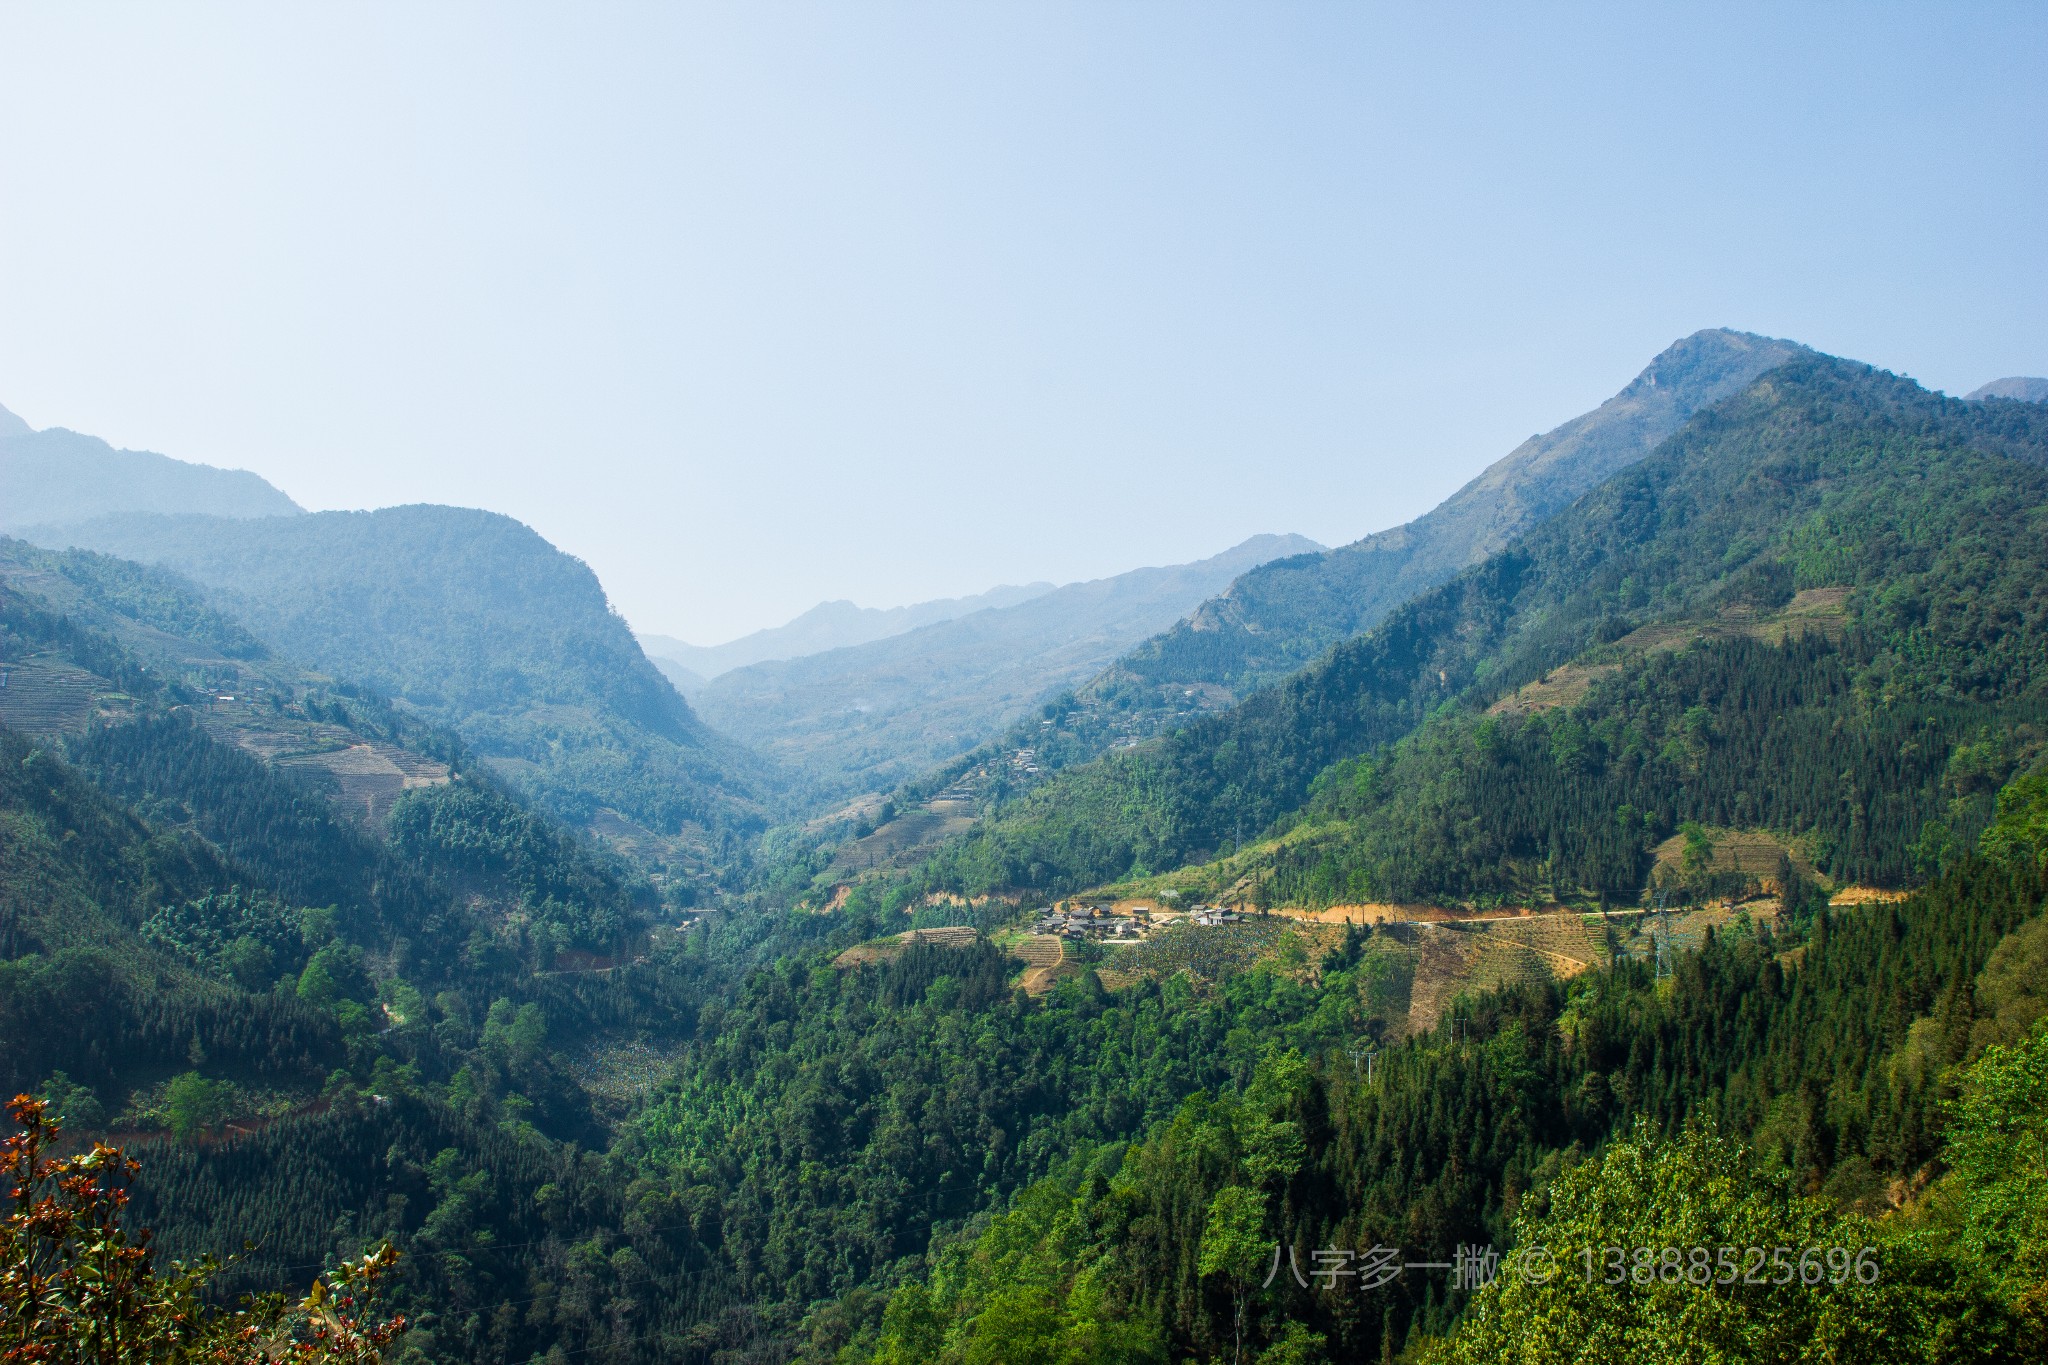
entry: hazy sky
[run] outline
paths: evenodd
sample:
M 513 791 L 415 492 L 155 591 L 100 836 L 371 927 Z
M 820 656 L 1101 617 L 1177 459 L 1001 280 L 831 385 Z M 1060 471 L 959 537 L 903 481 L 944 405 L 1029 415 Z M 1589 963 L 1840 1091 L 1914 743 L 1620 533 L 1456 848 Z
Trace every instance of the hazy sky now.
M 711 643 L 842 595 L 875 606 L 1199 557 L 1261 530 L 1342 542 L 1420 513 L 1523 438 L 1598 403 L 1676 336 L 1717 324 L 1788 336 L 1959 392 L 2008 373 L 2048 374 L 2048 6 L 1433 6 L 1135 3 L 749 5 L 84 5 L 0 3 L 0 401 L 28 419 L 208 463 L 253 468 L 314 509 L 440 500 L 510 512 L 593 565 L 634 625 Z

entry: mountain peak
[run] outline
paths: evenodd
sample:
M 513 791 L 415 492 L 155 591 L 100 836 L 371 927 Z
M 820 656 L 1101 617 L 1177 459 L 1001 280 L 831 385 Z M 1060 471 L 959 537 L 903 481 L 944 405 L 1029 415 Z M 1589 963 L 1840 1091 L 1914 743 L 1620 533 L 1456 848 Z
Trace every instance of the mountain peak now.
M 1991 381 L 1965 396 L 1967 401 L 1975 401 L 1991 398 L 2001 398 L 2027 402 L 2048 402 L 2048 378 L 2020 376 L 2014 376 Z
M 822 601 L 781 626 L 766 628 L 718 645 L 701 646 L 660 634 L 640 634 L 640 642 L 651 657 L 668 660 L 707 680 L 734 669 L 769 661 L 798 658 L 884 639 L 931 624 L 984 610 L 1014 605 L 1052 591 L 1053 583 L 1036 582 L 1023 585 L 1001 585 L 971 596 L 934 600 L 890 608 L 863 607 L 846 598 Z
M 255 473 L 188 462 L 152 452 L 116 448 L 101 439 L 59 427 L 36 431 L 14 414 L 0 408 L 0 530 L 16 533 L 36 527 L 45 532 L 106 516 L 134 514 L 202 514 L 244 519 L 303 514 L 299 504 Z
M 1738 387 L 1756 374 L 1806 350 L 1797 343 L 1727 328 L 1708 328 L 1679 339 L 1654 357 L 1641 373 L 1611 401 L 1635 397 L 1652 390 L 1687 388 L 1717 391 L 1727 387 L 1731 379 Z

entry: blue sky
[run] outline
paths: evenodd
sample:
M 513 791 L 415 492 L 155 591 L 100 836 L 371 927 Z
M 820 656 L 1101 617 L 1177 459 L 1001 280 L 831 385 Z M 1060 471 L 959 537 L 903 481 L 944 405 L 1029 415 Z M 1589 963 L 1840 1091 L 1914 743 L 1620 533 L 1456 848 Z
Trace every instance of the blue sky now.
M 828 596 L 878 605 L 1201 557 L 1258 531 L 1297 531 L 1332 544 L 1411 518 L 1525 437 L 1598 403 L 1676 336 L 1717 324 L 1788 336 L 1959 392 L 1999 375 L 2047 372 L 2048 6 L 1465 6 L 1092 4 L 110 6 L 0 3 L 0 401 L 31 421 L 264 474 L 312 508 L 441 501 L 505 510 L 592 563 L 635 626 L 709 642 L 779 621 Z

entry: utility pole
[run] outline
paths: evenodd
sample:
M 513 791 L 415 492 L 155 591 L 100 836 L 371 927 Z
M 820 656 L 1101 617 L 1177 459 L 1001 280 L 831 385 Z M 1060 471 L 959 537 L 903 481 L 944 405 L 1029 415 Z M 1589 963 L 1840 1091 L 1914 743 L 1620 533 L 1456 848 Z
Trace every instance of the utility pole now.
M 1669 953 L 1669 928 L 1665 892 L 1659 891 L 1657 912 L 1653 921 L 1653 939 L 1655 946 L 1655 979 L 1660 981 L 1671 977 L 1672 969 Z

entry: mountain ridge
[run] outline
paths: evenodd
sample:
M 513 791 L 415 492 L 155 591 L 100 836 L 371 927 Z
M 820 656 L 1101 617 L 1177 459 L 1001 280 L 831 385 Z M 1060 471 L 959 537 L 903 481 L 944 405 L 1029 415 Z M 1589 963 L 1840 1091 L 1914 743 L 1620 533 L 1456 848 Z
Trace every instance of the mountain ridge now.
M 1189 564 L 1143 568 L 1096 580 L 1069 584 L 1011 606 L 990 608 L 877 641 L 782 662 L 751 665 L 713 679 L 695 698 L 707 722 L 790 769 L 812 767 L 811 781 L 821 801 L 894 784 L 979 745 L 1017 716 L 1096 672 L 1135 641 L 1169 623 L 1251 565 L 1320 548 L 1302 536 L 1268 534 L 1249 538 L 1224 552 Z
M 2012 376 L 1988 382 L 1965 396 L 1966 401 L 1980 401 L 1987 398 L 2000 398 L 2018 401 L 2042 403 L 2048 401 L 2048 378 L 2025 376 Z
M 1164 683 L 1223 682 L 1238 689 L 1299 667 L 1339 639 L 1355 635 L 1393 606 L 1500 548 L 1521 531 L 1553 514 L 1610 474 L 1644 456 L 1697 409 L 1741 389 L 1758 375 L 1808 350 L 1796 343 L 1725 329 L 1705 329 L 1680 340 L 1661 352 L 1624 388 L 1593 410 L 1525 441 L 1423 516 L 1300 563 L 1272 564 L 1250 572 L 1159 641 L 1146 643 L 1124 667 L 1138 676 Z M 1176 665 L 1175 650 L 1204 633 L 1236 638 L 1245 656 L 1228 672 Z M 1310 602 L 1294 603 L 1280 585 L 1299 592 L 1304 578 L 1317 579 Z M 1188 649 L 1192 660 L 1215 649 Z
M 116 448 L 99 438 L 58 427 L 36 430 L 12 412 L 0 407 L 0 531 L 16 533 L 40 526 L 43 530 L 104 515 L 129 512 L 202 513 L 242 519 L 303 514 L 304 508 L 256 473 L 185 461 L 153 452 Z
M 2048 492 L 2048 425 L 2033 406 L 1962 404 L 1856 363 L 1816 356 L 1792 362 L 1692 419 L 1685 433 L 1513 545 L 1397 611 L 1379 626 L 1235 708 L 1117 757 L 1056 773 L 938 855 L 932 886 L 975 893 L 1006 887 L 1067 890 L 1205 857 L 1299 809 L 1332 764 L 1397 743 L 1446 705 L 1455 712 L 1534 680 L 1602 645 L 1663 621 L 1756 602 L 1783 605 L 1797 588 L 1897 583 L 1897 592 L 1849 601 L 1848 630 L 1867 620 L 1878 654 L 1809 667 L 1871 669 L 1894 657 L 1951 672 L 1947 686 L 2001 696 L 2041 684 L 2047 628 L 2025 586 Z M 1857 757 L 1881 765 L 1915 752 L 1912 789 L 1885 806 L 1883 855 L 1867 854 L 1894 876 L 1934 798 L 1920 781 L 1964 713 L 1931 719 L 1927 743 Z M 1672 775 L 1656 828 L 1667 838 L 1682 811 L 1720 798 Z M 1954 599 L 1955 610 L 1928 620 L 1950 634 L 1914 638 L 1914 602 Z M 1417 807 L 1461 830 L 1455 794 Z M 1551 862 L 1571 854 L 1576 826 L 1563 826 Z M 2013 620 L 2001 633 L 1976 618 L 1995 608 Z M 1837 718 L 1835 734 L 1879 733 Z M 1596 843 L 1610 831 L 1593 819 L 1582 836 Z M 1683 725 L 1669 752 L 1689 753 Z M 1974 499 L 1981 510 L 1973 524 L 1961 510 Z M 1430 841 L 1410 831 L 1417 857 Z M 1457 773 L 1454 750 L 1439 760 Z
M 1030 748 L 1042 769 L 1066 768 L 1222 710 L 1302 667 L 1342 640 L 1353 638 L 1395 609 L 1564 507 L 1614 471 L 1642 459 L 1700 408 L 1730 395 L 1774 366 L 1815 352 L 1797 343 L 1726 329 L 1702 329 L 1668 346 L 1616 394 L 1594 409 L 1524 441 L 1427 514 L 1335 549 L 1266 564 L 1249 571 L 1167 630 L 1141 643 L 1081 686 L 1058 728 L 1022 723 L 961 761 L 920 777 L 912 794 L 928 794 L 974 768 L 987 772 L 1003 753 Z
M 723 673 L 755 663 L 779 661 L 867 643 L 982 610 L 1015 605 L 1054 590 L 1054 583 L 1040 581 L 1022 585 L 1000 585 L 978 594 L 920 602 L 892 608 L 864 608 L 845 598 L 821 602 L 782 625 L 760 630 L 716 646 L 698 646 L 667 635 L 643 634 L 638 637 L 651 658 L 671 660 L 705 683 Z

